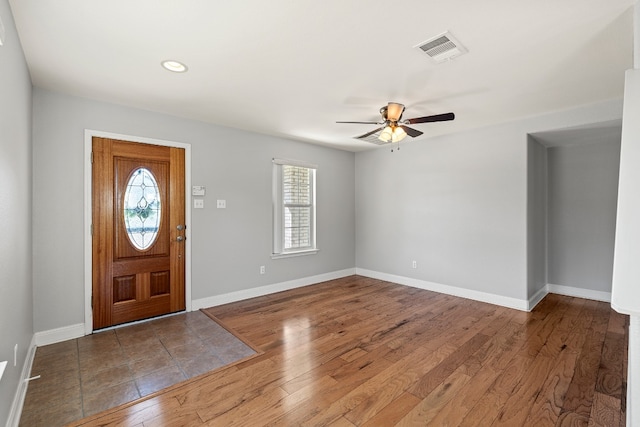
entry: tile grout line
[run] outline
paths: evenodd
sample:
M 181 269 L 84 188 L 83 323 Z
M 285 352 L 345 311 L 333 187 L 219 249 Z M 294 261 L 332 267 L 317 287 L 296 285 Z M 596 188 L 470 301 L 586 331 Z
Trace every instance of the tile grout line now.
M 154 334 L 158 340 L 158 341 L 169 355 L 171 359 L 174 364 L 182 374 L 185 380 L 189 378 L 184 370 L 178 361 L 167 347 L 158 334 L 155 325 L 153 325 L 153 328 Z
M 142 397 L 142 393 L 139 387 L 132 369 L 130 363 L 131 361 L 129 357 L 126 353 L 124 349 L 120 340 L 120 336 L 118 335 L 117 330 L 114 330 L 114 334 L 117 341 L 122 354 L 129 373 L 131 380 L 136 388 L 138 394 L 138 398 Z

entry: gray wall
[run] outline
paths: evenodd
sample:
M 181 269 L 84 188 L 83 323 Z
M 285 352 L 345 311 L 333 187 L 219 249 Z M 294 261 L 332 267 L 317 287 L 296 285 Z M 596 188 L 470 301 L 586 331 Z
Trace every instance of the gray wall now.
M 620 155 L 620 138 L 611 140 L 581 145 L 548 147 L 549 186 L 548 191 L 548 283 L 611 293 L 615 232 L 618 178 Z
M 0 312 L 0 361 L 8 360 L 9 364 L 0 383 L 0 426 L 5 424 L 20 379 L 20 375 L 33 332 L 33 316 L 31 266 L 31 170 L 31 82 L 14 24 L 9 5 L 6 0 L 0 0 L 0 15 L 6 31 L 5 43 L 0 48 L 0 139 L 0 237 Z M 13 367 L 13 348 L 16 343 L 19 349 L 17 366 Z
M 529 135 L 527 144 L 528 148 L 528 153 L 527 226 L 527 267 L 528 273 L 527 284 L 528 298 L 532 297 L 547 285 L 547 180 L 548 173 L 547 166 L 547 152 L 546 148 Z
M 500 136 L 495 127 L 406 144 L 397 152 L 381 149 L 356 154 L 357 267 L 397 275 L 411 277 L 432 282 L 521 299 L 525 297 L 526 288 L 522 286 L 526 267 L 526 250 L 524 236 L 526 221 L 526 145 L 521 134 L 514 140 Z M 411 267 L 411 260 L 417 260 L 417 270 Z
M 354 153 L 271 137 L 125 107 L 58 94 L 35 88 L 34 93 L 34 133 L 33 137 L 34 201 L 39 208 L 34 210 L 34 279 L 35 331 L 43 331 L 84 322 L 83 285 L 83 157 L 84 130 L 89 129 L 192 144 L 192 185 L 206 185 L 205 210 L 192 210 L 192 299 L 198 299 L 350 268 L 355 265 Z M 317 240 L 320 251 L 317 255 L 271 260 L 271 161 L 273 157 L 308 161 L 318 165 L 317 177 Z M 227 209 L 215 209 L 215 199 L 227 199 Z M 259 265 L 266 265 L 266 275 L 259 275 Z
M 356 154 L 356 267 L 524 300 L 537 285 L 529 290 L 528 251 L 528 133 L 617 119 L 621 117 L 622 101 L 617 100 L 488 127 L 469 132 L 406 143 L 399 152 L 390 153 L 388 149 L 377 149 Z M 418 269 L 411 269 L 411 260 L 416 260 Z M 422 125 L 427 134 L 429 125 Z

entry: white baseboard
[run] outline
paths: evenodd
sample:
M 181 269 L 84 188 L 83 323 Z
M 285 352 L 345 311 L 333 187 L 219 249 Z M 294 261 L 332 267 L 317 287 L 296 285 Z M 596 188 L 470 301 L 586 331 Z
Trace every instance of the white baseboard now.
M 538 303 L 549 293 L 547 287 L 548 286 L 545 286 L 533 295 L 528 301 L 528 307 L 527 311 L 529 311 L 533 310 Z
M 32 338 L 28 352 L 25 360 L 23 366 L 20 378 L 12 404 L 6 424 L 6 427 L 18 427 L 26 395 L 28 384 L 28 379 L 30 374 L 36 351 L 35 334 Z
M 407 277 L 394 275 L 360 268 L 356 268 L 356 274 L 422 289 L 459 297 L 465 298 L 525 311 L 530 311 L 530 302 L 526 300 L 522 300 L 514 298 L 456 287 Z
M 56 343 L 85 336 L 85 326 L 82 322 L 81 324 L 77 324 L 59 328 L 35 333 L 34 338 L 36 346 L 42 346 Z
M 348 276 L 355 274 L 355 268 L 352 268 L 293 280 L 266 286 L 239 291 L 221 295 L 204 298 L 191 301 L 193 311 L 205 308 L 228 303 L 296 288 Z M 83 323 L 35 333 L 34 338 L 36 346 L 43 346 L 81 337 L 85 335 L 85 325 Z
M 611 292 L 606 292 L 586 289 L 567 286 L 551 284 L 547 284 L 547 288 L 548 292 L 562 295 L 582 298 L 611 303 Z
M 437 283 L 359 268 L 352 268 L 343 270 L 312 276 L 255 288 L 208 297 L 192 301 L 192 310 L 197 310 L 275 293 L 349 276 L 355 274 L 387 281 L 413 287 L 498 305 L 525 311 L 530 311 L 549 293 L 589 299 L 606 302 L 611 302 L 611 293 L 552 284 L 548 284 L 528 300 L 524 300 Z M 85 336 L 85 324 L 77 324 L 59 328 L 35 333 L 33 339 L 36 346 L 42 346 Z
M 314 284 L 349 276 L 356 274 L 356 268 L 348 269 L 322 274 L 264 286 L 199 299 L 192 301 L 192 311 L 239 301 L 293 289 Z

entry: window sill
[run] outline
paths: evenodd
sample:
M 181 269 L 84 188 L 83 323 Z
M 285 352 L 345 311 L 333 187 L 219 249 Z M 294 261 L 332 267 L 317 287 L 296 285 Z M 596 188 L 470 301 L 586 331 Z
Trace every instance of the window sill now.
M 311 255 L 315 254 L 319 252 L 319 249 L 309 249 L 311 250 L 307 250 L 292 252 L 287 252 L 276 254 L 271 254 L 271 258 L 274 259 L 286 258 L 302 256 Z

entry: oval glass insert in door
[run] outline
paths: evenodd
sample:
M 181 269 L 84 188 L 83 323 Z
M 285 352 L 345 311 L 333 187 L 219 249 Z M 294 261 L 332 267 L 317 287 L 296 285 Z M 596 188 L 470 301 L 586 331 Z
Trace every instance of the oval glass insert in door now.
M 123 211 L 125 226 L 129 240 L 136 249 L 143 251 L 149 249 L 155 241 L 157 237 L 160 224 L 161 214 L 161 207 L 160 194 L 156 180 L 151 171 L 145 168 L 138 168 L 131 175 L 128 181 L 124 196 Z

